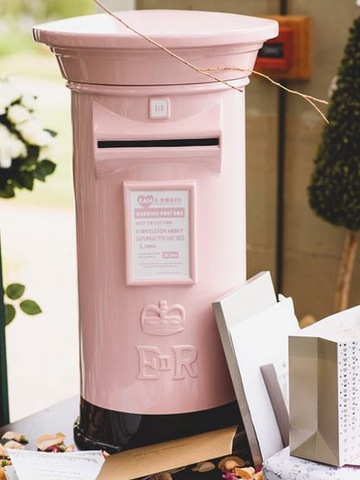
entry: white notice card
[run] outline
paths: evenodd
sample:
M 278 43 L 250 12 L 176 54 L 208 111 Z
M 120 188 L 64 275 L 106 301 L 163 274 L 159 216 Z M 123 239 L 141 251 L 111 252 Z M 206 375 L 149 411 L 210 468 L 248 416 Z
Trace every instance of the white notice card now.
M 105 460 L 101 452 L 81 453 L 64 453 L 54 454 L 42 452 L 19 450 L 8 450 L 9 455 L 18 480 L 95 480 L 99 474 Z M 9 478 L 16 478 L 16 475 Z
M 189 200 L 189 190 L 184 190 L 152 190 L 147 191 L 131 191 L 131 244 L 133 276 L 135 280 L 158 279 L 188 279 L 190 274 Z

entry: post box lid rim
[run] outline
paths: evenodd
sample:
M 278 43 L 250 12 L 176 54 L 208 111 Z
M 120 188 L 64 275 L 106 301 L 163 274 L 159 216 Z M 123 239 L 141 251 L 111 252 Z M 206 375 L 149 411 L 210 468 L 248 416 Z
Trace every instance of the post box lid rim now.
M 174 49 L 208 47 L 225 45 L 258 44 L 278 35 L 278 23 L 273 20 L 257 17 L 226 13 L 180 10 L 138 10 L 132 11 L 117 12 L 125 21 L 142 33 L 163 44 L 168 48 Z M 105 13 L 76 17 L 50 22 L 35 26 L 33 30 L 35 40 L 51 47 L 76 48 L 135 49 L 154 49 L 155 47 L 123 26 L 111 16 Z

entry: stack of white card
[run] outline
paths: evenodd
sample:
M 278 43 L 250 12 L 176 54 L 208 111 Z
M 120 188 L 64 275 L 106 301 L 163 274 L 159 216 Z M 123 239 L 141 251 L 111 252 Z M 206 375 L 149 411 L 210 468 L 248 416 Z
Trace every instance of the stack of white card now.
M 260 464 L 285 446 L 280 423 L 274 408 L 274 402 L 269 393 L 269 387 L 265 382 L 262 367 L 273 367 L 274 379 L 284 406 L 283 410 L 288 421 L 288 414 L 286 406 L 288 382 L 288 335 L 298 332 L 299 326 L 295 313 L 292 299 L 281 296 L 277 300 L 270 272 L 262 272 L 214 302 L 213 306 L 231 377 L 254 462 Z
M 9 455 L 13 466 L 6 467 L 6 475 L 8 480 L 95 480 L 99 474 L 105 460 L 101 452 L 97 451 L 81 452 L 54 454 L 42 452 L 19 450 L 8 450 Z

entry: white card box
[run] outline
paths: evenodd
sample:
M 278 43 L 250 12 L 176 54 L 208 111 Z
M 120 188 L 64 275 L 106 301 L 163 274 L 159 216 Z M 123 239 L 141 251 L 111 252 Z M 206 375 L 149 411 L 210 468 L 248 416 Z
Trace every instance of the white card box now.
M 326 318 L 303 330 L 297 335 L 290 337 L 290 444 L 291 455 L 340 467 L 349 463 L 359 465 L 360 445 L 360 305 Z
M 347 466 L 339 468 L 298 458 L 290 455 L 289 446 L 270 458 L 263 465 L 264 480 L 360 480 L 360 469 L 357 467 Z
M 298 323 L 294 310 L 292 299 L 282 297 L 278 303 L 269 272 L 262 272 L 213 303 L 214 310 L 226 357 L 253 459 L 255 464 L 260 464 L 265 460 L 284 447 L 279 427 L 260 368 L 265 365 L 270 364 L 274 365 L 278 375 L 282 375 L 285 385 L 283 391 L 287 391 L 288 336 L 299 331 Z

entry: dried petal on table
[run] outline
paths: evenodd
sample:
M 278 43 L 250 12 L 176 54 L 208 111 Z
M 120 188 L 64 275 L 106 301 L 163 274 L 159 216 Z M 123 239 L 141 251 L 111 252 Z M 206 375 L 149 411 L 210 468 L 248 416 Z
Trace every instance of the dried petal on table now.
M 214 463 L 209 461 L 205 461 L 207 462 L 202 462 L 198 463 L 195 467 L 192 468 L 192 471 L 201 473 L 208 472 L 216 468 Z
M 168 472 L 163 472 L 156 474 L 150 477 L 150 480 L 172 480 L 172 477 L 170 473 Z
M 5 445 L 5 449 L 8 449 L 21 450 L 25 449 L 25 445 L 22 444 L 13 440 L 9 440 Z
M 227 471 L 221 476 L 226 480 L 238 480 L 238 478 L 235 473 L 228 471 Z
M 39 437 L 36 444 L 39 451 L 51 451 L 56 452 L 61 451 L 65 451 L 66 447 L 65 448 L 64 441 L 66 436 L 65 435 L 61 433 L 57 433 L 56 435 L 43 435 Z
M 241 467 L 245 466 L 245 461 L 241 458 L 237 456 L 228 456 L 223 458 L 218 464 L 218 468 L 224 471 L 225 470 L 232 470 L 236 467 Z
M 255 474 L 255 469 L 252 467 L 244 467 L 246 468 L 235 467 L 234 472 L 235 473 L 237 477 L 239 477 L 243 479 L 252 479 Z
M 180 472 L 186 469 L 186 467 L 177 467 L 179 468 L 172 469 L 167 472 L 170 473 L 172 475 Z
M 253 474 L 253 478 L 252 476 L 253 480 L 263 480 L 263 474 L 262 470 L 258 472 L 254 475 Z
M 7 452 L 4 446 L 0 444 L 0 458 L 5 458 L 7 456 Z
M 9 441 L 13 440 L 19 443 L 24 444 L 28 444 L 28 442 L 27 438 L 23 435 L 15 432 L 9 431 L 3 435 L 1 439 L 1 443 L 4 444 L 8 442 Z

